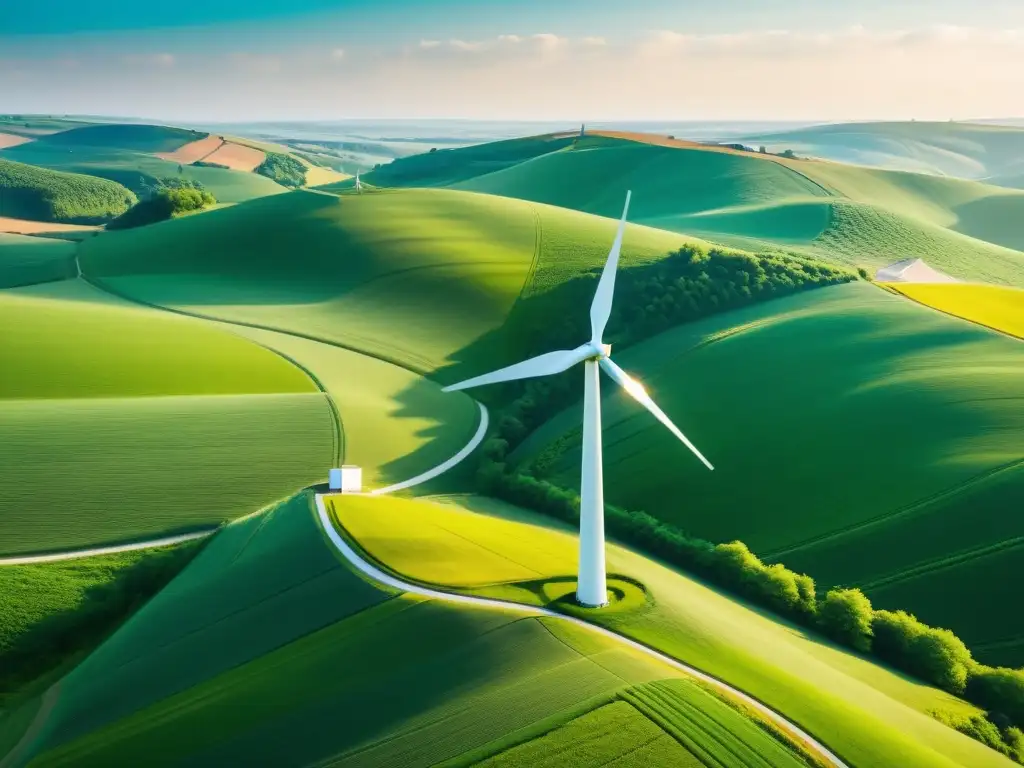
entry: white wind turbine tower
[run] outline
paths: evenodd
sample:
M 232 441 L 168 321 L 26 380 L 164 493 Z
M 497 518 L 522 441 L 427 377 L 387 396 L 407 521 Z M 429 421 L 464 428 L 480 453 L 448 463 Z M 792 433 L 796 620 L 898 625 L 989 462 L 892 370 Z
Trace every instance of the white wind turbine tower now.
M 641 384 L 616 365 L 610 358 L 610 345 L 603 344 L 602 337 L 611 312 L 614 283 L 631 194 L 627 192 L 625 205 L 614 242 L 598 283 L 590 311 L 592 339 L 573 350 L 554 351 L 444 388 L 446 392 L 501 382 L 557 374 L 580 362 L 584 362 L 585 382 L 583 424 L 578 586 L 576 596 L 581 604 L 591 607 L 606 605 L 608 601 L 606 584 L 599 368 L 652 414 L 695 454 L 708 469 L 714 468 L 694 445 L 671 421 L 646 392 Z
M 360 179 L 360 172 L 357 170 L 355 177 L 355 190 L 361 194 L 362 190 L 362 185 Z

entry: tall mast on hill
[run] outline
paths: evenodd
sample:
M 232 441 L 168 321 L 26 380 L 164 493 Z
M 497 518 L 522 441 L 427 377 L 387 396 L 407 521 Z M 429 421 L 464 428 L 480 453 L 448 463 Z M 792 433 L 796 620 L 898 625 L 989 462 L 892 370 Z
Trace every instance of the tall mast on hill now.
M 616 365 L 610 358 L 610 345 L 604 344 L 602 339 L 611 311 L 615 278 L 631 194 L 627 191 L 625 205 L 614 241 L 597 286 L 590 310 L 592 339 L 575 349 L 552 352 L 444 388 L 445 393 L 488 384 L 558 374 L 580 362 L 584 363 L 585 385 L 584 395 L 578 585 L 576 595 L 578 602 L 590 608 L 608 604 L 606 580 L 600 391 L 599 370 L 603 371 L 686 445 L 708 469 L 714 469 L 711 464 L 653 401 L 641 384 Z

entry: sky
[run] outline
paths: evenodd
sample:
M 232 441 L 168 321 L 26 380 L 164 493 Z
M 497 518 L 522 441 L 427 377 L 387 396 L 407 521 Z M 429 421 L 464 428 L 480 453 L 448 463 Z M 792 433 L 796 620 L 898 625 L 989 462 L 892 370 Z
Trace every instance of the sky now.
M 161 0 L 0 0 L 0 112 L 151 117 L 170 122 L 416 118 L 520 120 L 771 120 L 960 119 L 1024 116 L 1024 1 L 1012 0 L 481 0 L 207 0 L 190 4 Z

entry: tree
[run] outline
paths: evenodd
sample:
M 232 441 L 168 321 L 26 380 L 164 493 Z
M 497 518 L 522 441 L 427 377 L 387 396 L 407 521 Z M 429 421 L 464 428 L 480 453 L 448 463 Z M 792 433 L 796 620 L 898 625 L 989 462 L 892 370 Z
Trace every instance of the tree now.
M 865 653 L 871 650 L 873 632 L 872 628 L 873 610 L 869 599 L 858 589 L 833 589 L 828 591 L 823 602 L 818 605 L 818 621 L 823 632 L 836 641 Z
M 763 154 L 767 154 L 767 150 L 766 146 L 762 145 L 759 148 L 759 153 Z
M 798 159 L 796 153 L 791 149 L 787 149 L 781 153 L 781 157 L 789 159 Z

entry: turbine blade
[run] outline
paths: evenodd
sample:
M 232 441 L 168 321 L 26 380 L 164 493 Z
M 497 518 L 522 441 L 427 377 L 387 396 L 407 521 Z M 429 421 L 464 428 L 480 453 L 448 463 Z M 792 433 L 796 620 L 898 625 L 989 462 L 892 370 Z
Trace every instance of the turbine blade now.
M 627 214 L 631 196 L 631 191 L 627 191 L 625 203 L 615 239 L 604 267 L 596 289 L 590 312 L 592 331 L 592 344 L 601 344 L 603 334 L 611 312 L 615 278 L 624 232 Z
M 595 354 L 589 343 L 572 350 L 564 350 L 544 354 L 510 366 L 445 387 L 441 391 L 450 392 L 495 383 L 556 374 L 566 370 L 575 364 Z
M 632 397 L 649 411 L 681 441 L 686 445 L 709 470 L 715 469 L 711 464 L 695 446 L 673 423 L 647 393 L 641 384 L 631 377 L 610 359 L 606 357 L 600 359 L 599 363 L 602 369 Z

